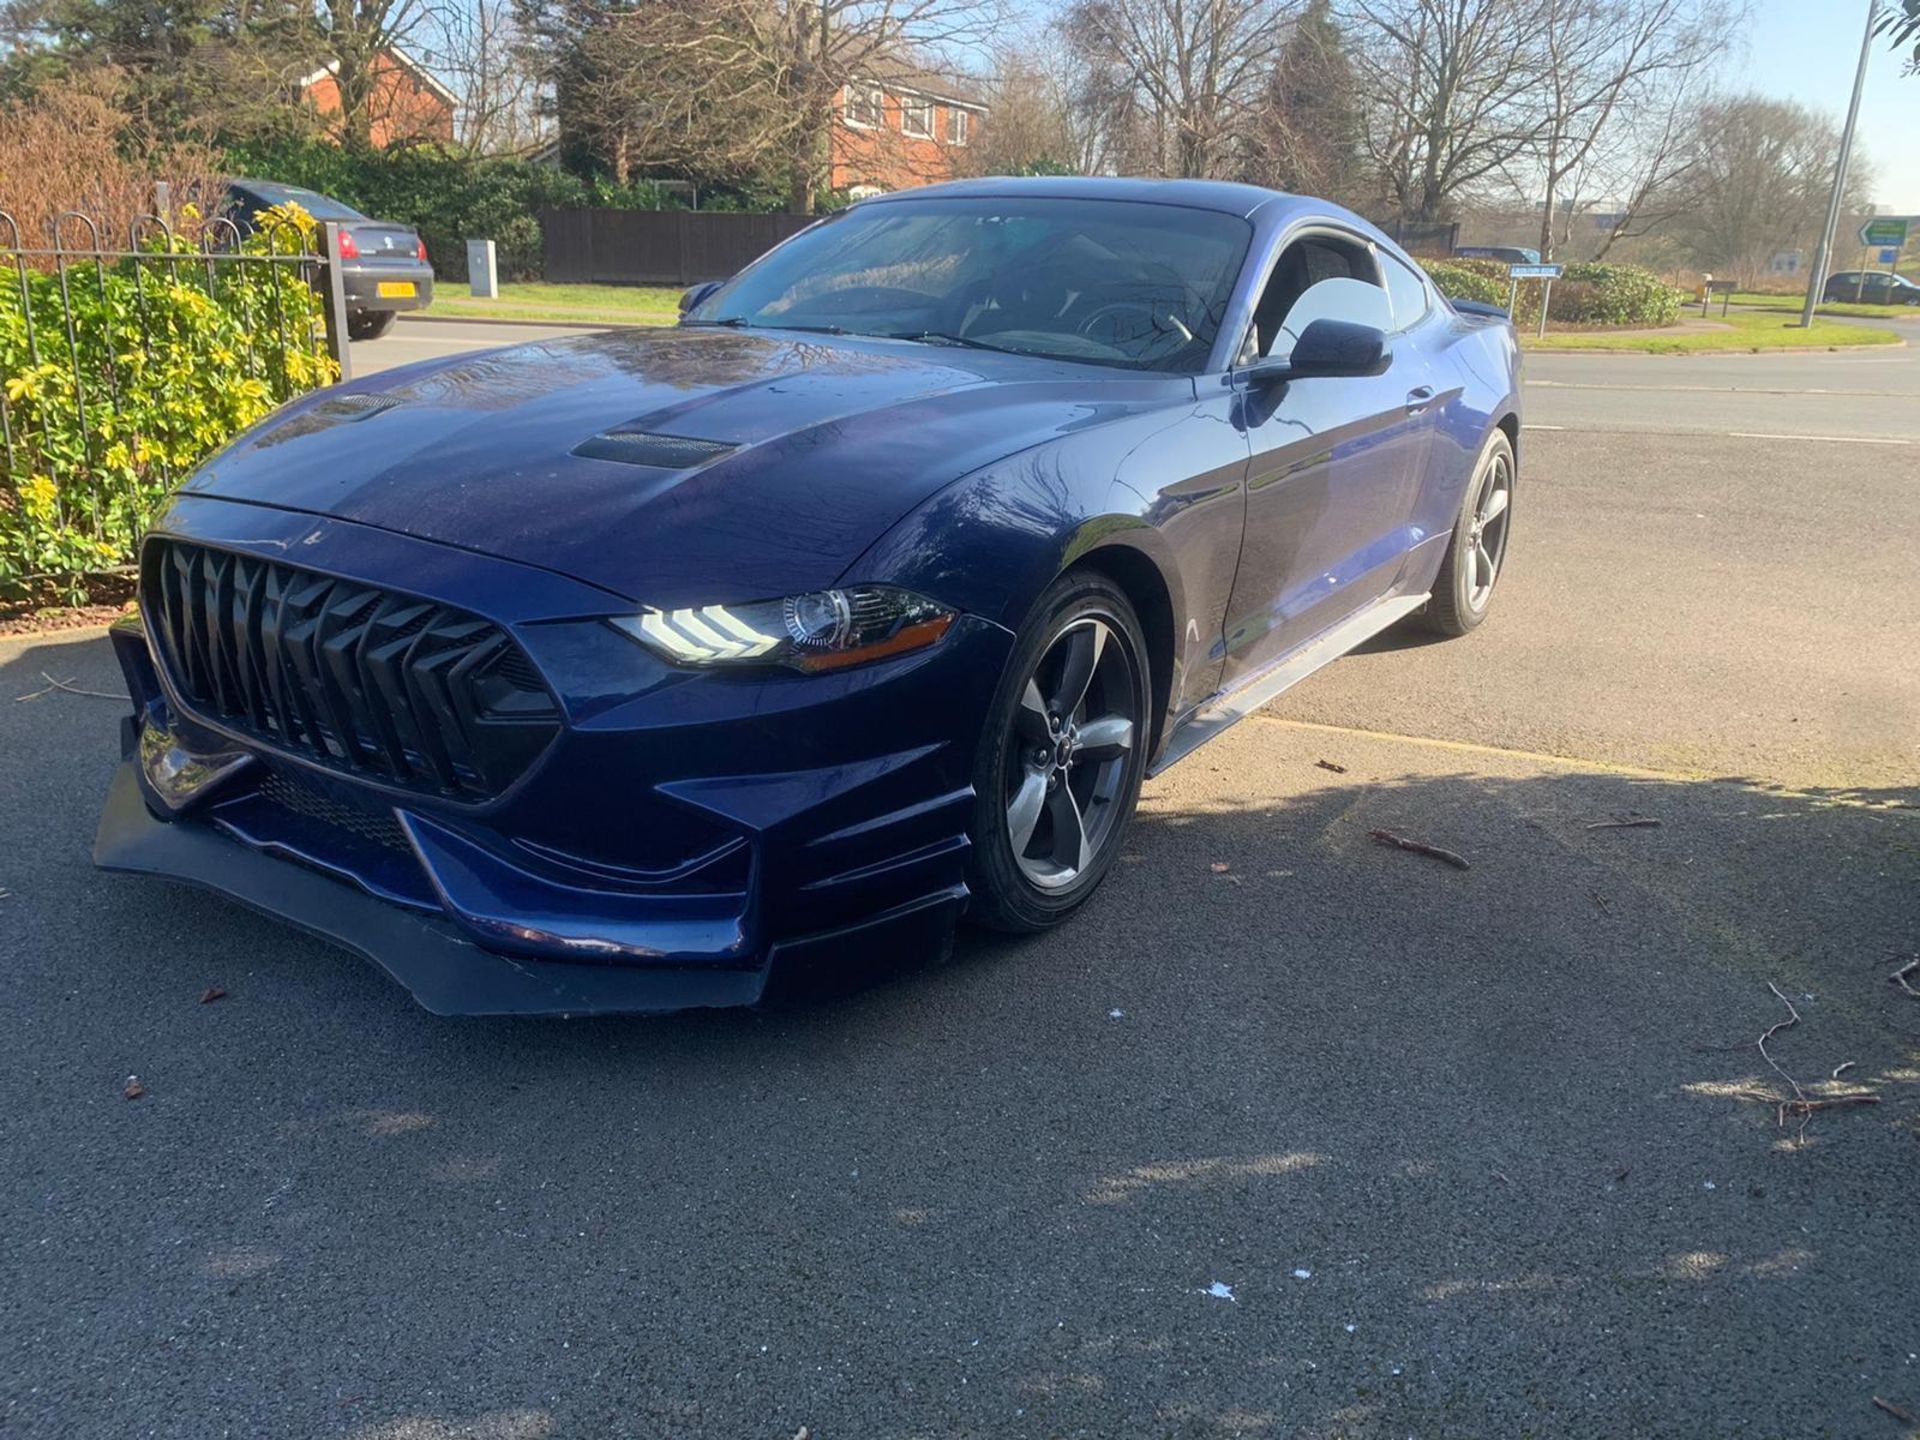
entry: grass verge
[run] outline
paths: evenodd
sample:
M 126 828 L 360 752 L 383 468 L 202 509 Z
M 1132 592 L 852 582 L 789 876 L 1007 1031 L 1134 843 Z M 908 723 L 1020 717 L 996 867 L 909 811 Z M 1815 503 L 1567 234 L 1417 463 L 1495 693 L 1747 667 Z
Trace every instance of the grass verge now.
M 466 294 L 439 290 L 425 316 L 607 324 L 664 325 L 677 321 L 680 290 L 660 287 L 534 282 L 502 283 L 498 299 L 479 299 Z
M 1863 318 L 1920 318 L 1920 307 L 1848 302 L 1822 302 L 1817 311 L 1823 315 Z M 1802 311 L 1803 298 L 1759 293 L 1740 293 L 1733 296 L 1733 304 L 1755 307 L 1776 313 L 1798 314 Z M 1707 318 L 1718 318 L 1717 307 Z M 1697 317 L 1698 311 L 1696 306 L 1690 313 Z M 1690 312 L 1683 308 L 1683 316 Z
M 1819 319 L 1808 330 L 1776 311 L 1735 310 L 1725 317 L 1712 316 L 1714 323 L 1728 328 L 1667 334 L 1643 331 L 1630 334 L 1609 334 L 1603 331 L 1574 331 L 1551 333 L 1542 340 L 1529 335 L 1523 337 L 1524 346 L 1531 351 L 1586 350 L 1657 354 L 1731 353 L 1810 348 L 1831 349 L 1899 343 L 1899 337 L 1891 332 Z

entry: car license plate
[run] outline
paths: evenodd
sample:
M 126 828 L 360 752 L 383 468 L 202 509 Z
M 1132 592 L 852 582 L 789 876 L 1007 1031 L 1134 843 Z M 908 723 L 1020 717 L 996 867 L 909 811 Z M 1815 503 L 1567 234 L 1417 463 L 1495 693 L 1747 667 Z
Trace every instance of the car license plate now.
M 377 295 L 382 298 L 413 298 L 416 294 L 415 284 L 411 282 L 380 282 L 377 286 Z

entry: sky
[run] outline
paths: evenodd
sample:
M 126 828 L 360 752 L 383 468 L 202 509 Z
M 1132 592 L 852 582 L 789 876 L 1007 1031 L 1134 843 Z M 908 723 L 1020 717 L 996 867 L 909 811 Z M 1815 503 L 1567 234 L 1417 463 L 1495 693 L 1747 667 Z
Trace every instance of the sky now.
M 1720 77 L 1727 90 L 1752 90 L 1778 98 L 1790 98 L 1830 114 L 1837 123 L 1844 120 L 1866 21 L 1868 0 L 1755 0 L 1747 52 Z M 1884 37 L 1875 37 L 1855 144 L 1869 156 L 1876 177 L 1871 192 L 1879 213 L 1920 216 L 1920 76 L 1902 77 L 1902 61 Z

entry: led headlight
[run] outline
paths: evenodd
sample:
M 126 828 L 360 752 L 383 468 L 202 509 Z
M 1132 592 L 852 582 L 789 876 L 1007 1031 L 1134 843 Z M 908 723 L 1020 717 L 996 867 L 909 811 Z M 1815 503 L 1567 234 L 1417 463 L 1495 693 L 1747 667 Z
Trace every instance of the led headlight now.
M 671 661 L 684 665 L 781 664 L 812 672 L 843 668 L 916 651 L 936 643 L 952 627 L 955 611 L 911 592 L 885 586 L 859 586 L 736 605 L 714 605 L 617 617 L 609 623 Z

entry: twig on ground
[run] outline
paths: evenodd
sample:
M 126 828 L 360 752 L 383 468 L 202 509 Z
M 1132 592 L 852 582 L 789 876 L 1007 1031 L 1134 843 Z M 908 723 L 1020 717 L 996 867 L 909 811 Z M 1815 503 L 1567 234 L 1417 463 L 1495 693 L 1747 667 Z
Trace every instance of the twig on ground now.
M 1920 956 L 1915 956 L 1904 964 L 1889 977 L 1889 982 L 1898 985 L 1907 995 L 1920 1000 L 1920 990 L 1916 990 L 1908 982 L 1906 977 L 1920 969 Z
M 1770 1067 L 1785 1080 L 1793 1090 L 1796 1102 L 1805 1105 L 1806 1097 L 1798 1082 L 1782 1067 L 1775 1061 L 1767 1049 L 1767 1041 L 1782 1030 L 1793 1028 L 1799 1024 L 1801 1017 L 1786 995 L 1773 982 L 1768 981 L 1769 988 L 1787 1009 L 1790 1017 L 1786 1020 L 1777 1022 L 1759 1037 L 1755 1045 L 1760 1054 Z M 1804 1134 L 1805 1125 L 1804 1118 L 1800 1133 Z
M 59 691 L 85 697 L 105 699 L 124 702 L 129 698 L 123 694 L 94 691 L 75 686 L 70 680 L 62 681 L 42 671 L 39 676 L 48 683 L 42 689 L 15 697 L 17 701 L 26 701 L 39 698 L 53 691 Z
M 1588 823 L 1587 830 L 1596 830 L 1620 828 L 1659 828 L 1663 824 L 1660 819 L 1649 817 L 1628 817 Z
M 1905 1425 L 1920 1425 L 1920 1418 L 1888 1400 L 1876 1395 L 1872 1399 L 1873 1405 Z
M 1603 915 L 1610 914 L 1610 907 L 1605 896 L 1597 891 L 1590 891 L 1589 897 Z
M 1348 767 L 1320 757 L 1314 762 L 1317 767 L 1338 774 L 1346 774 Z
M 1842 1063 L 1831 1072 L 1830 1079 L 1837 1080 L 1846 1071 L 1855 1067 L 1857 1062 L 1853 1061 L 1848 1061 Z
M 1404 837 L 1384 829 L 1371 829 L 1368 833 L 1369 838 L 1379 844 L 1430 857 L 1461 870 L 1471 869 L 1470 862 L 1462 856 L 1448 850 Z

